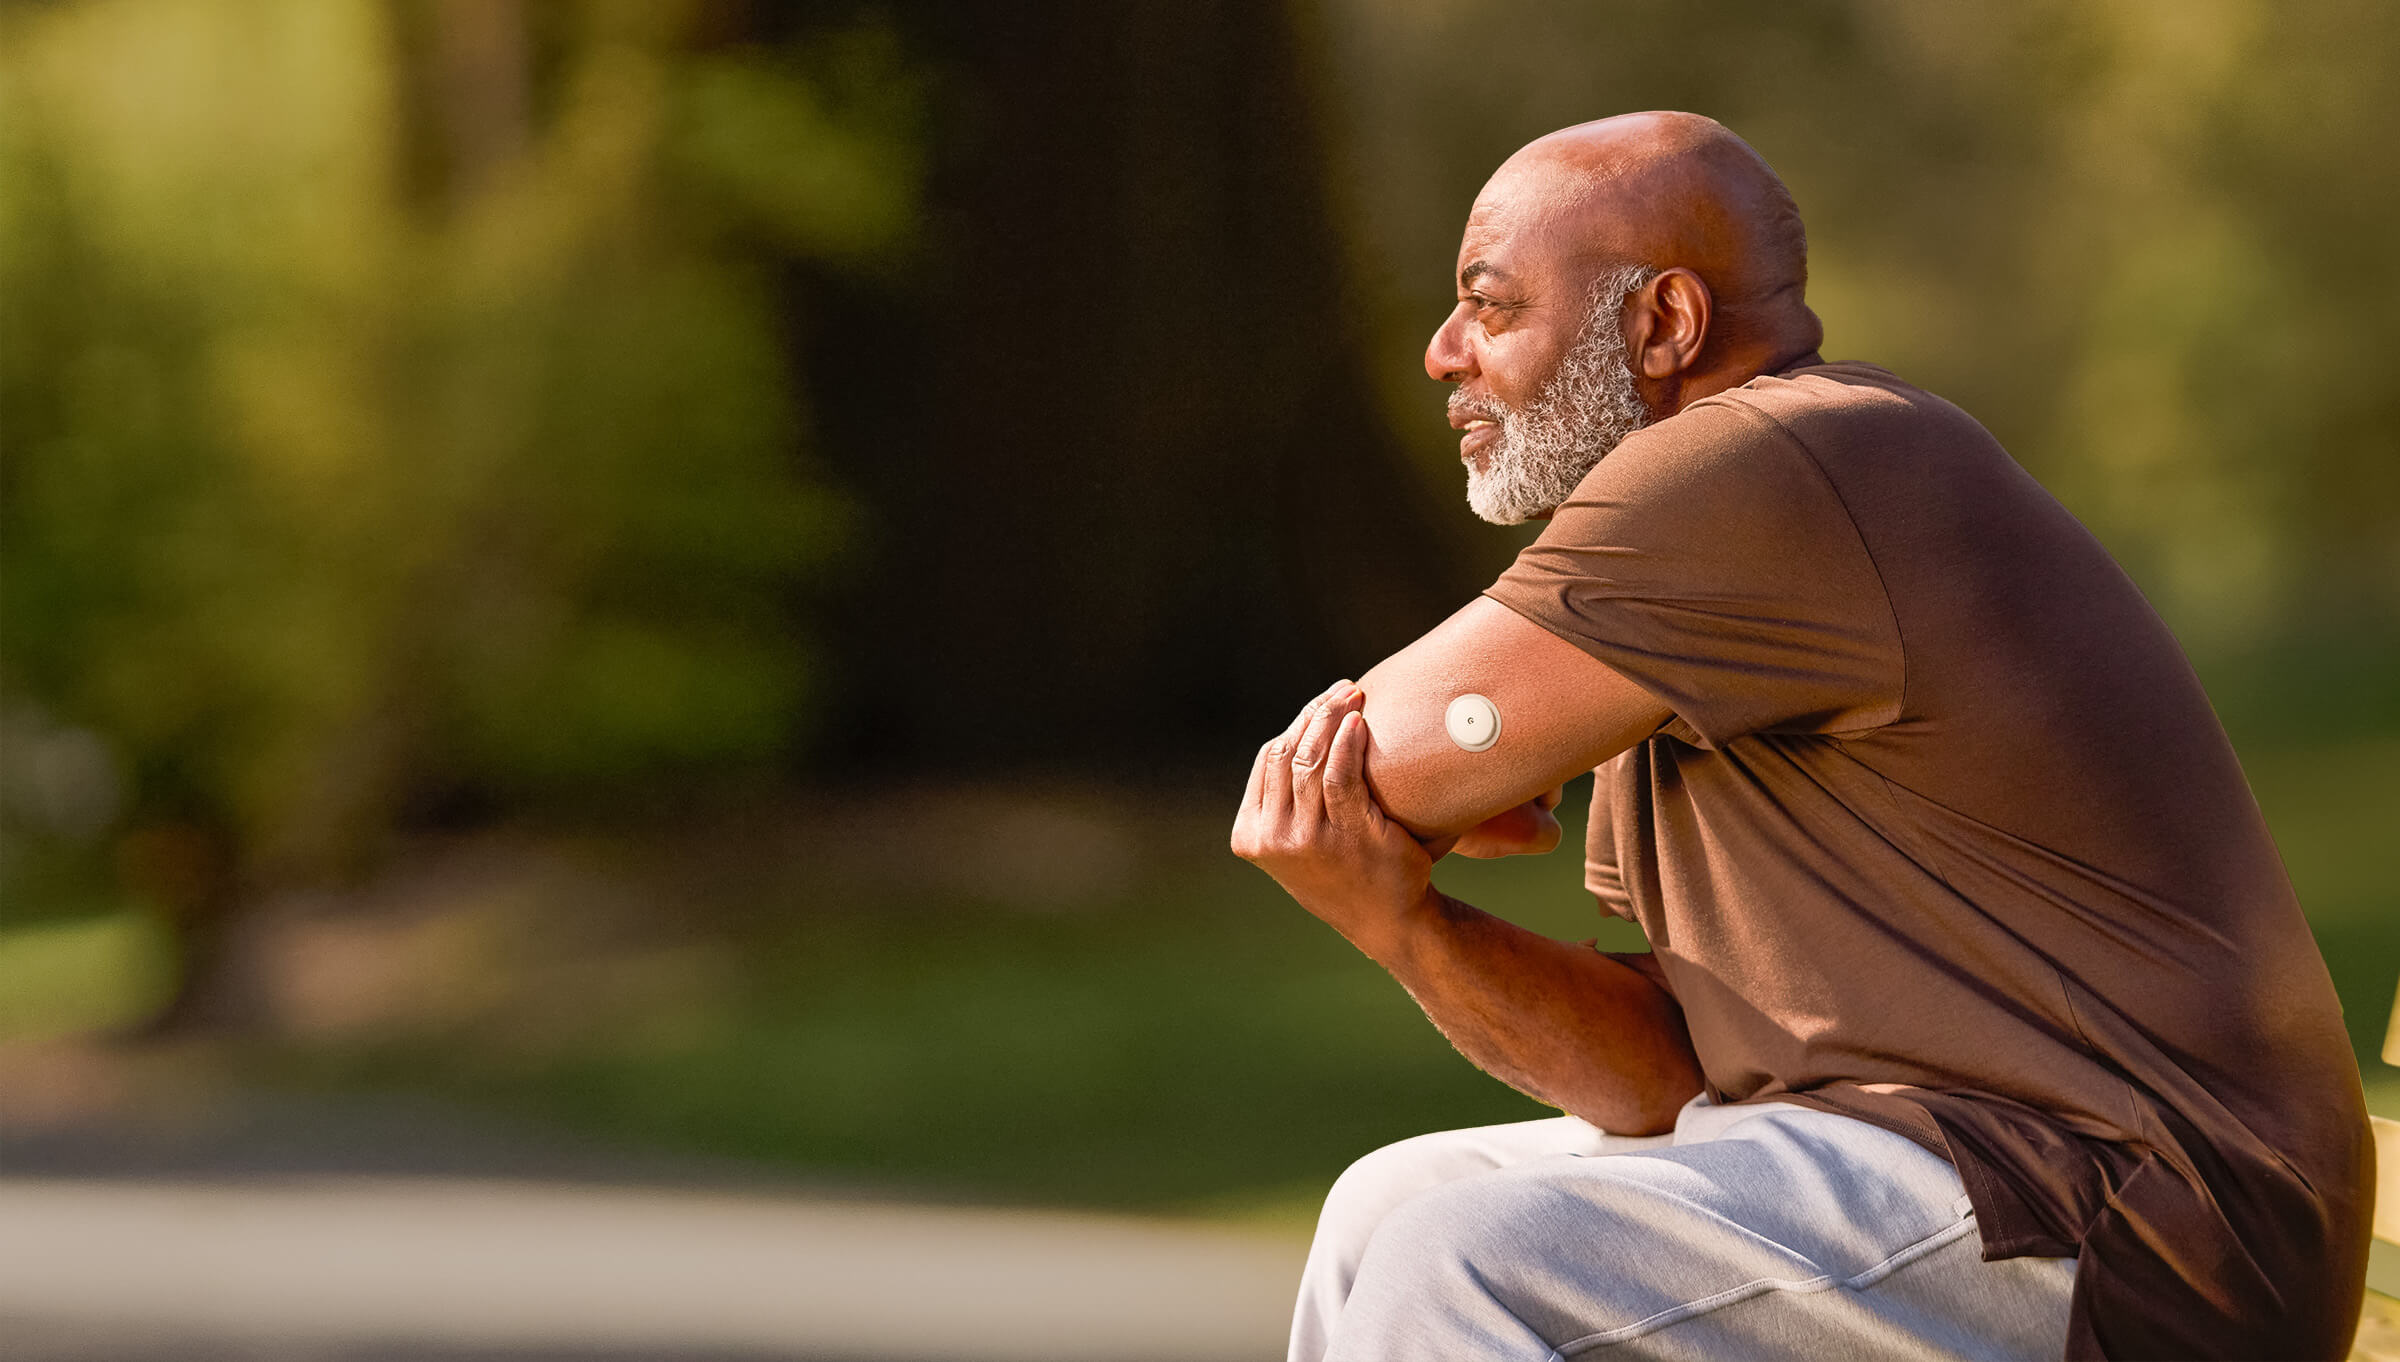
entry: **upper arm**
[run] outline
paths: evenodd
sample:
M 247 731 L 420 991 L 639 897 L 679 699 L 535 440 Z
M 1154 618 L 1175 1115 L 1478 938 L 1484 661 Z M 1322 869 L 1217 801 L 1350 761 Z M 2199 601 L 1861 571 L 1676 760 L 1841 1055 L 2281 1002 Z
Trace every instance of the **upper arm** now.
M 1578 775 L 1655 732 L 1671 715 L 1665 704 L 1588 653 L 1486 596 L 1479 596 L 1435 629 L 1369 671 L 1360 681 L 1370 741 L 1364 776 L 1385 812 L 1421 838 L 1457 833 Z M 1470 692 L 1490 699 L 1501 718 L 1498 742 L 1482 752 L 1467 752 L 1448 738 L 1444 717 L 1452 699 Z

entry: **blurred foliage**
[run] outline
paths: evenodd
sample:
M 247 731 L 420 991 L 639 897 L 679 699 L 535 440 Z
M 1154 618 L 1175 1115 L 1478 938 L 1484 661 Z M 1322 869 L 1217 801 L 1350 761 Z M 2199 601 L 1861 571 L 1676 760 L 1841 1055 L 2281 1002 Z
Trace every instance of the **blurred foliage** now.
M 167 989 L 168 952 L 154 918 L 144 914 L 123 912 L 30 924 L 0 933 L 0 974 L 10 985 L 0 996 L 0 1041 L 59 1036 L 133 1024 L 161 1004 Z
M 853 512 L 810 458 L 770 269 L 790 257 L 872 266 L 905 250 L 914 224 L 918 86 L 888 34 L 861 28 L 764 51 L 710 42 L 681 4 L 375 3 L 371 0 L 96 0 L 0 10 L 0 432 L 7 442 L 0 538 L 11 758 L 46 742 L 59 759 L 11 768 L 9 872 L 20 876 L 117 826 L 137 830 L 118 856 L 154 898 L 205 900 L 213 878 L 244 892 L 351 871 L 404 812 L 433 802 L 586 802 L 642 784 L 776 764 L 807 733 L 818 670 L 795 598 L 840 550 Z
M 2380 850 L 2400 812 L 2400 389 L 2384 359 L 2400 342 L 2400 162 L 2375 150 L 2400 115 L 2400 9 L 2376 0 L 2042 0 L 2006 9 L 1870 0 L 1665 6 L 1343 0 L 746 3 L 742 0 L 61 0 L 0 6 L 0 970 L 0 1038 L 132 1022 L 250 909 L 249 989 L 285 1031 L 261 1050 L 276 1081 L 425 1088 L 653 1141 L 1000 1196 L 1195 1207 L 1303 1191 L 1381 1138 L 1537 1111 L 1457 1060 L 1390 981 L 1222 850 L 1222 819 L 1158 813 L 1175 762 L 1221 751 L 1229 791 L 1249 746 L 1334 668 L 1355 670 L 1451 609 L 1519 539 L 1465 522 L 1453 444 L 1417 355 L 1444 310 L 1464 211 L 1492 166 L 1533 135 L 1628 108 L 1687 107 L 1722 117 L 1782 170 L 1807 215 L 1829 356 L 1876 360 L 1964 405 L 2103 536 L 2200 657 L 2327 954 L 2380 1110 L 2400 1113 L 2400 1084 L 2371 1058 L 2400 964 L 2400 885 Z M 1035 764 L 1072 784 L 1113 763 L 1159 781 L 1103 818 L 1056 818 L 1030 799 L 959 825 L 857 789 L 839 826 L 753 824 L 828 747 L 880 780 Z M 1572 855 L 1442 870 L 1451 891 L 1563 937 L 1594 930 Z M 488 882 L 392 836 L 448 826 L 503 843 Z M 893 628 L 894 602 L 937 602 L 940 628 Z M 284 893 L 369 871 L 358 901 Z M 698 867 L 651 879 L 625 867 L 648 856 Z

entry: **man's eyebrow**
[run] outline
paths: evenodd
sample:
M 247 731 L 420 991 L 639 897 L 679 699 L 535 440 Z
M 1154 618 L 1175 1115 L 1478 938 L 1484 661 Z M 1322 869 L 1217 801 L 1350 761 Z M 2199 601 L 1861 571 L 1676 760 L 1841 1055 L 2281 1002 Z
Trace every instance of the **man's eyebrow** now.
M 1506 281 L 1509 277 L 1504 271 L 1486 261 L 1478 260 L 1464 267 L 1459 274 L 1459 284 L 1461 288 L 1471 287 L 1479 279 L 1488 275 L 1500 281 Z

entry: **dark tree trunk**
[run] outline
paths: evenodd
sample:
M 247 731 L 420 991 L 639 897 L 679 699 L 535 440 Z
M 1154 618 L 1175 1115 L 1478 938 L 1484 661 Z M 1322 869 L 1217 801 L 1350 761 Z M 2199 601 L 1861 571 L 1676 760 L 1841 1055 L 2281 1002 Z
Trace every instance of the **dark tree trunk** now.
M 163 820 L 138 827 L 119 841 L 118 858 L 124 883 L 163 915 L 169 991 L 157 1010 L 125 1033 L 128 1040 L 156 1040 L 202 1033 L 249 1030 L 264 1021 L 266 1005 L 243 934 L 242 850 L 239 841 L 222 823 L 212 819 Z
M 1476 586 L 1446 510 L 1389 433 L 1361 368 L 1361 321 L 1347 303 L 1307 70 L 1288 5 L 1272 0 L 1040 0 L 997 5 L 959 2 L 910 10 L 918 43 L 945 61 L 924 276 L 898 306 L 887 283 L 805 282 L 799 312 L 813 319 L 804 362 L 824 446 L 874 509 L 874 542 L 851 589 L 838 652 L 847 694 L 832 751 L 864 767 L 1154 766 L 1160 761 L 1247 759 L 1247 744 L 1338 673 L 1354 674 L 1454 610 Z

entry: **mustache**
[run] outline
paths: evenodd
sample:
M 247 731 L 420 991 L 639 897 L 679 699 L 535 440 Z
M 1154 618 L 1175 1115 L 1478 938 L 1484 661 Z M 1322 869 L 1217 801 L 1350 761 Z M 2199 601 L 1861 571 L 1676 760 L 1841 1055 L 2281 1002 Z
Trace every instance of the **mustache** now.
M 1447 415 L 1454 420 L 1461 418 L 1503 421 L 1512 414 L 1506 407 L 1493 403 L 1464 400 L 1458 395 L 1454 394 L 1447 403 Z

